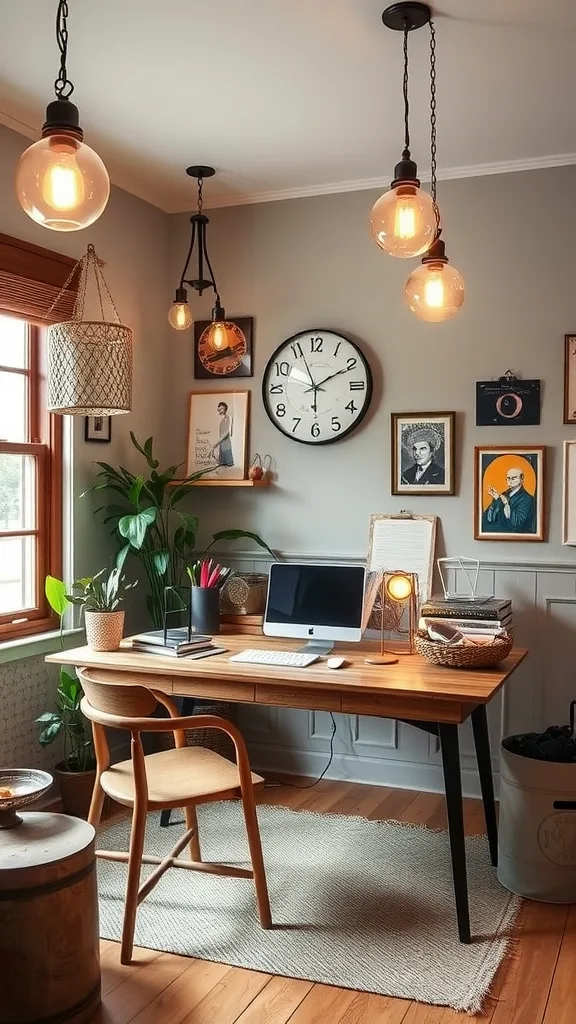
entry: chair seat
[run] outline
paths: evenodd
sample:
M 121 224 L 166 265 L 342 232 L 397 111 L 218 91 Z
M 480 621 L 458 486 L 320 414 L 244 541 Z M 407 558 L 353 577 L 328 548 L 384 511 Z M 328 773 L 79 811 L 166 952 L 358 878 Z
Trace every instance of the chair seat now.
M 212 750 L 197 746 L 189 746 L 153 753 L 145 757 L 149 804 L 167 807 L 178 807 L 187 803 L 202 802 L 216 798 L 220 795 L 240 796 L 240 782 L 237 766 Z M 101 787 L 111 798 L 124 805 L 132 806 L 134 802 L 134 781 L 132 760 L 127 760 L 113 765 L 101 774 Z M 251 772 L 253 786 L 261 785 L 265 781 L 259 776 Z

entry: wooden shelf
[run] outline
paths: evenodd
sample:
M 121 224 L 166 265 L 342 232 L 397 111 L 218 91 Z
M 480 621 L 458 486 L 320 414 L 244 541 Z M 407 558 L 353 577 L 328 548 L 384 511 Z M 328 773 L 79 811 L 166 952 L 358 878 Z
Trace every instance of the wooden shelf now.
M 239 487 L 262 488 L 268 488 L 270 481 L 266 478 L 259 480 L 244 479 L 240 480 L 229 480 L 199 479 L 188 484 L 185 486 L 194 487 L 200 486 L 207 487 Z M 174 480 L 168 485 L 173 487 L 182 485 L 184 481 L 178 480 Z

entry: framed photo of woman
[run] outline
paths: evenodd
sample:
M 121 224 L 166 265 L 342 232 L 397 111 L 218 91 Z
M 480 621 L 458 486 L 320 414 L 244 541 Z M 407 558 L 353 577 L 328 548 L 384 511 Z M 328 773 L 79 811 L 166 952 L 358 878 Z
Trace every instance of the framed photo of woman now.
M 544 541 L 544 474 L 545 446 L 530 446 L 484 446 L 475 448 L 474 499 L 475 507 L 475 540 Z
M 214 480 L 240 480 L 246 478 L 247 462 L 249 400 L 250 391 L 212 391 L 208 392 L 194 392 L 190 394 L 190 401 L 187 458 L 187 476 L 201 470 L 206 471 L 201 479 Z

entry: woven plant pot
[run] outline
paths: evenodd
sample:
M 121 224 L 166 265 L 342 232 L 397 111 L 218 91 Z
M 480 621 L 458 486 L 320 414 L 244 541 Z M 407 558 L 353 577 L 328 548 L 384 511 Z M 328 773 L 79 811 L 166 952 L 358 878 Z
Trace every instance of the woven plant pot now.
M 114 651 L 118 649 L 123 635 L 124 623 L 124 609 L 110 612 L 85 611 L 85 617 L 86 637 L 88 645 L 95 651 L 104 652 Z
M 58 781 L 63 813 L 87 820 L 96 774 L 95 770 L 76 772 L 63 769 L 63 761 L 54 768 L 54 773 Z
M 417 652 L 428 659 L 431 663 L 442 666 L 464 669 L 482 668 L 496 665 L 506 658 L 512 649 L 514 642 L 513 635 L 506 633 L 500 637 L 495 637 L 491 643 L 478 645 L 469 644 L 462 646 L 453 646 L 437 641 L 431 640 L 427 634 L 419 630 L 414 637 L 414 645 Z

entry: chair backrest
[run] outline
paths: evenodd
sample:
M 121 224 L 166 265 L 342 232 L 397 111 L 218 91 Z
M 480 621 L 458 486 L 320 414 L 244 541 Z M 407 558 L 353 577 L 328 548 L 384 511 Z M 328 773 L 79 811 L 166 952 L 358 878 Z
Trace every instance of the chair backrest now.
M 158 700 L 154 693 L 146 687 L 136 684 L 125 685 L 111 682 L 104 678 L 99 678 L 98 670 L 79 669 L 78 674 L 86 699 L 84 706 L 85 713 L 90 717 L 90 709 L 104 713 L 112 719 L 106 723 L 112 727 L 130 729 L 130 719 L 145 719 L 151 716 L 156 709 Z M 138 724 L 143 728 L 141 720 Z M 112 720 L 118 719 L 117 724 Z

